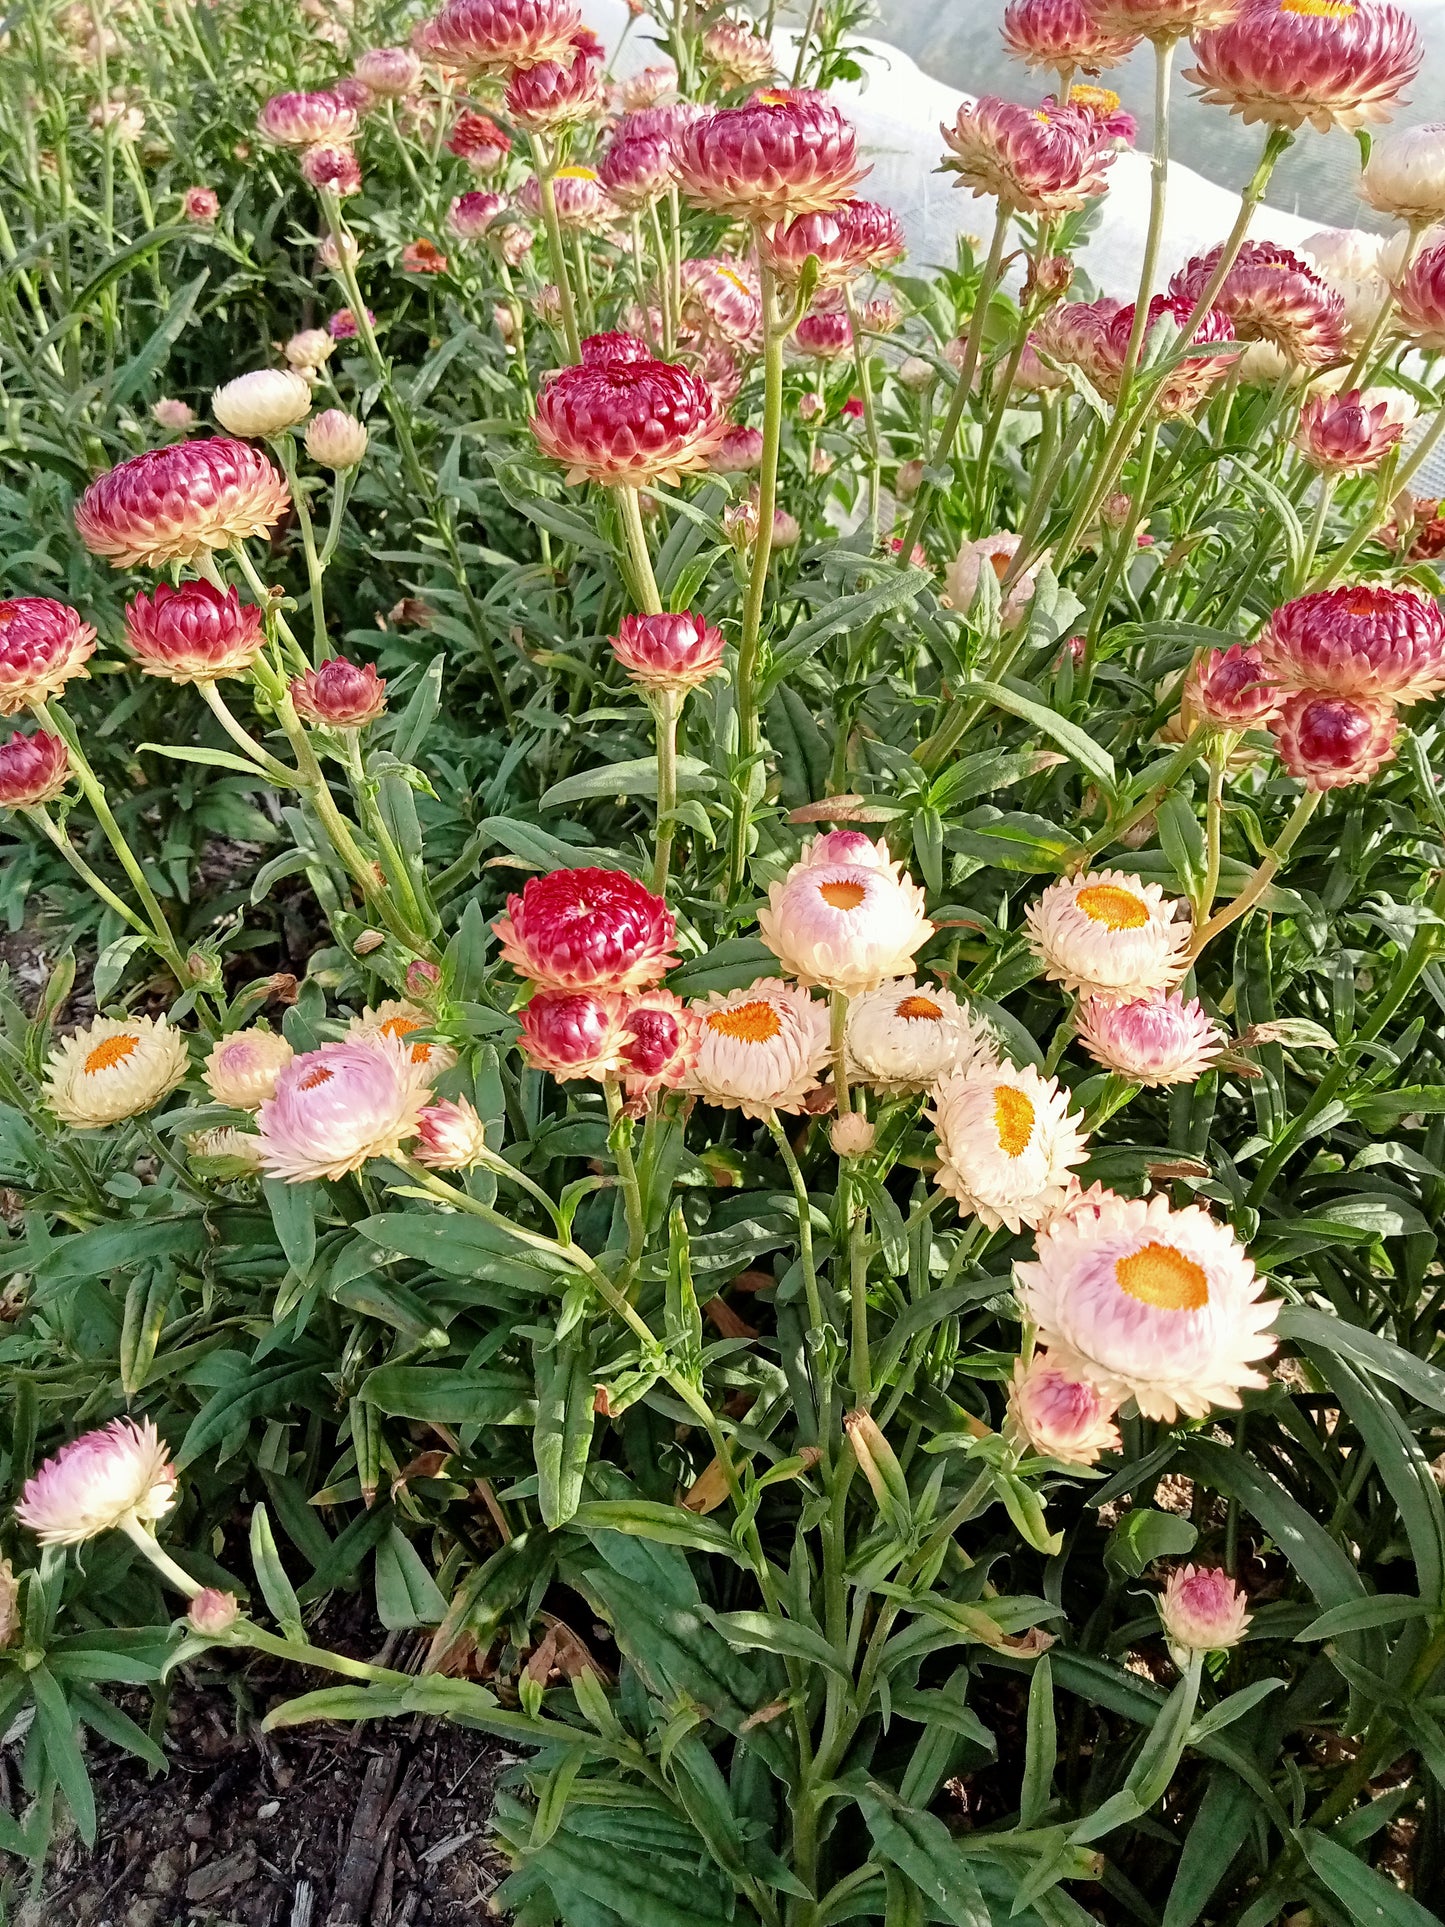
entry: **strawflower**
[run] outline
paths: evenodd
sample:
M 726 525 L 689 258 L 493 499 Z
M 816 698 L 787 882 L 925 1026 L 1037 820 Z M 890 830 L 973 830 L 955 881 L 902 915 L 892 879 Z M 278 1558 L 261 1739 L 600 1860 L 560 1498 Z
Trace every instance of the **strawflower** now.
M 62 738 L 42 730 L 26 734 L 17 731 L 0 744 L 0 809 L 20 809 L 36 807 L 52 800 L 63 792 L 69 779 L 69 751 Z
M 1103 28 L 1083 0 L 1010 0 L 1003 14 L 1002 35 L 1008 50 L 1030 68 L 1075 68 L 1094 75 L 1125 60 L 1138 41 L 1139 29 L 1116 34 Z
M 1081 1115 L 1070 1111 L 1070 1098 L 1054 1078 L 1044 1079 L 1032 1068 L 984 1061 L 941 1078 L 934 1090 L 935 1109 L 928 1114 L 937 1132 L 940 1163 L 934 1182 L 955 1199 L 961 1216 L 975 1215 L 992 1231 L 1004 1226 L 1017 1233 L 1022 1225 L 1037 1226 L 1061 1205 L 1067 1195 L 1073 1167 L 1087 1156 Z
M 1261 121 L 1295 130 L 1307 121 L 1323 133 L 1335 126 L 1350 129 L 1386 120 L 1418 70 L 1424 53 L 1417 30 L 1405 11 L 1390 0 L 1245 0 L 1228 23 L 1193 35 L 1193 48 L 1198 64 L 1185 74 L 1202 88 L 1204 101 L 1227 106 L 1247 122 Z
M 1190 928 L 1177 903 L 1165 898 L 1162 888 L 1122 871 L 1108 869 L 1054 882 L 1026 909 L 1027 936 L 1049 979 L 1110 1001 L 1127 1002 L 1145 993 L 1172 988 L 1186 970 Z
M 1445 615 L 1435 598 L 1413 589 L 1364 584 L 1358 586 L 1310 592 L 1274 610 L 1259 637 L 1259 652 L 1269 674 L 1285 687 L 1353 697 L 1385 698 L 1407 705 L 1445 688 Z
M 277 1078 L 296 1053 L 286 1037 L 262 1025 L 233 1033 L 215 1043 L 201 1071 L 205 1086 L 217 1103 L 252 1112 L 274 1095 Z
M 817 1084 L 829 1051 L 829 1023 L 826 1003 L 811 998 L 805 989 L 774 979 L 759 979 L 745 989 L 712 993 L 694 1005 L 700 1021 L 700 1048 L 686 1085 L 714 1105 L 741 1109 L 746 1116 L 764 1117 L 772 1110 L 797 1111 Z
M 118 1418 L 103 1428 L 81 1436 L 60 1449 L 27 1482 L 15 1509 L 18 1521 L 34 1533 L 43 1545 L 78 1545 L 113 1529 L 143 1528 L 162 1519 L 174 1503 L 177 1474 L 153 1421 Z
M 470 1102 L 461 1098 L 435 1100 L 421 1109 L 414 1151 L 417 1161 L 432 1170 L 467 1170 L 485 1161 L 489 1154 L 485 1133 L 485 1123 Z
M 877 988 L 886 980 L 912 973 L 915 955 L 933 934 L 934 927 L 924 914 L 924 894 L 899 865 L 824 863 L 807 860 L 795 864 L 783 879 L 771 885 L 768 906 L 759 912 L 759 935 L 778 958 L 784 972 L 802 983 L 852 995 Z
M 1282 765 L 1289 775 L 1302 779 L 1311 791 L 1347 787 L 1369 781 L 1393 756 L 1398 725 L 1392 702 L 1376 698 L 1355 698 L 1305 689 L 1284 699 L 1270 724 Z
M 298 714 L 312 724 L 341 728 L 361 728 L 379 719 L 386 711 L 386 683 L 371 664 L 359 665 L 336 656 L 291 681 L 290 693 Z
M 1026 212 L 1052 215 L 1075 211 L 1104 191 L 1114 150 L 1092 116 L 1066 106 L 1027 108 L 995 96 L 985 95 L 960 107 L 954 125 L 940 128 L 949 153 L 942 164 L 943 171 L 954 172 L 975 196 L 993 195 L 1007 206 Z
M 1090 1381 L 1059 1368 L 1047 1351 L 1037 1351 L 1027 1364 L 1016 1360 L 1004 1429 L 1007 1436 L 1029 1451 L 1067 1465 L 1093 1465 L 1102 1451 L 1119 1451 L 1122 1438 L 1112 1420 L 1117 1405 Z
M 269 1175 L 293 1182 L 340 1178 L 375 1158 L 395 1157 L 416 1133 L 427 1089 L 403 1044 L 392 1037 L 372 1036 L 322 1044 L 317 1050 L 295 1057 L 279 1074 L 274 1095 L 261 1105 L 257 1117 L 263 1166 Z
M 1190 1566 L 1176 1567 L 1170 1574 L 1158 1602 L 1160 1618 L 1171 1653 L 1182 1669 L 1191 1653 L 1227 1649 L 1240 1643 L 1251 1620 L 1246 1595 L 1223 1569 Z
M 268 534 L 290 506 L 285 480 L 261 451 L 226 435 L 151 450 L 119 464 L 90 483 L 74 513 L 77 530 L 90 552 L 108 557 L 115 567 L 147 566 L 157 568 L 174 561 L 190 563 L 204 550 L 222 549 L 251 536 Z
M 79 1129 L 95 1129 L 150 1111 L 182 1081 L 188 1069 L 188 1053 L 184 1036 L 169 1026 L 165 1017 L 101 1018 L 57 1043 L 47 1059 L 44 1102 L 61 1121 Z
M 719 111 L 690 123 L 678 140 L 677 167 L 688 197 L 704 208 L 762 223 L 814 209 L 828 208 L 849 197 L 867 170 L 858 163 L 854 130 L 827 95 L 806 89 L 762 91 L 744 106 Z
M 689 613 L 665 614 L 624 616 L 611 642 L 614 654 L 636 684 L 653 689 L 689 689 L 717 674 L 721 668 L 724 645 L 722 633 L 699 616 Z
M 221 590 L 208 581 L 194 580 L 175 588 L 162 582 L 151 595 L 140 593 L 125 608 L 126 642 L 144 673 L 178 683 L 197 683 L 246 674 L 265 642 L 261 611 L 256 605 L 243 603 L 234 587 Z
M 88 673 L 85 666 L 95 649 L 95 629 L 68 605 L 47 597 L 23 596 L 0 601 L 0 716 L 9 716 L 58 694 L 71 678 Z
M 1196 1081 L 1214 1062 L 1227 1043 L 1224 1033 L 1195 999 L 1186 1002 L 1179 993 L 1158 992 L 1120 1004 L 1092 996 L 1081 998 L 1074 1020 L 1079 1041 L 1096 1062 L 1132 1082 L 1152 1088 Z
M 627 1093 L 634 1097 L 683 1086 L 696 1063 L 702 1046 L 703 1029 L 701 1015 L 671 992 L 658 988 L 627 999 L 620 1025 L 619 1061 Z
M 520 1014 L 522 1055 L 533 1068 L 551 1073 L 559 1081 L 585 1079 L 601 1082 L 619 1073 L 625 998 L 618 993 L 551 989 L 537 990 Z
M 584 868 L 558 871 L 528 879 L 520 895 L 509 896 L 507 912 L 492 925 L 500 943 L 500 958 L 539 986 L 561 989 L 640 990 L 656 982 L 679 961 L 672 949 L 676 924 L 664 901 L 624 872 Z
M 573 364 L 554 373 L 541 388 L 530 426 L 541 451 L 566 466 L 568 483 L 584 479 L 640 488 L 658 480 L 675 481 L 684 472 L 707 466 L 727 426 L 705 381 L 684 366 L 650 359 L 621 362 L 613 359 Z
M 933 982 L 921 983 L 909 976 L 890 980 L 851 999 L 847 1014 L 845 1040 L 850 1075 L 884 1092 L 927 1089 L 948 1073 L 974 1067 L 994 1059 L 992 1040 L 950 990 Z

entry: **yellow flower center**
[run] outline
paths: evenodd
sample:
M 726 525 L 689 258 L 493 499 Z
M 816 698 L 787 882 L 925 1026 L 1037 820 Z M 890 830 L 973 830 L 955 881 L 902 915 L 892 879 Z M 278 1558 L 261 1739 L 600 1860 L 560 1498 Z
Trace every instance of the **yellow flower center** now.
M 741 276 L 731 269 L 726 267 L 718 267 L 716 271 L 717 275 L 728 282 L 745 295 L 751 297 L 751 290 Z
M 1093 921 L 1102 924 L 1111 931 L 1141 928 L 1149 922 L 1148 905 L 1132 892 L 1116 885 L 1099 884 L 1085 886 L 1076 897 L 1077 906 Z
M 299 1082 L 298 1089 L 308 1091 L 316 1089 L 332 1078 L 334 1074 L 331 1069 L 323 1065 L 319 1065 L 312 1068 Z
M 114 1067 L 129 1058 L 139 1047 L 140 1039 L 133 1034 L 122 1033 L 107 1038 L 93 1048 L 86 1056 L 83 1068 L 86 1075 L 96 1074 Z
M 788 96 L 786 92 L 781 90 L 761 90 L 754 97 L 754 104 L 769 106 L 784 106 L 788 104 Z
M 380 1034 L 392 1037 L 400 1041 L 412 1032 L 423 1027 L 422 1020 L 403 1016 L 394 1016 L 384 1021 L 380 1027 Z M 430 1060 L 432 1046 L 424 1041 L 411 1046 L 411 1060 L 415 1063 L 424 1063 Z
M 597 181 L 599 177 L 593 169 L 582 165 L 572 164 L 557 169 L 554 178 L 593 181 Z
M 1207 1275 L 1201 1266 L 1170 1245 L 1153 1241 L 1134 1253 L 1115 1261 L 1115 1274 L 1121 1289 L 1141 1303 L 1166 1311 L 1198 1310 L 1208 1305 L 1209 1299 Z
M 1281 0 L 1280 10 L 1297 16 L 1334 19 L 1343 19 L 1353 17 L 1358 10 L 1352 0 Z
M 1028 1147 L 1034 1131 L 1035 1108 L 1031 1100 L 1015 1087 L 1000 1085 L 994 1089 L 994 1106 L 995 1124 L 1000 1146 L 1007 1156 L 1017 1159 Z
M 864 902 L 867 894 L 866 887 L 856 882 L 845 880 L 833 880 L 819 885 L 819 894 L 830 907 L 842 912 L 852 911 Z
M 1071 88 L 1069 95 L 1069 104 L 1078 106 L 1102 118 L 1112 114 L 1120 108 L 1120 96 L 1113 90 L 1095 86 L 1079 85 Z
M 781 1030 L 781 1021 L 775 1008 L 765 1000 L 755 1000 L 742 1005 L 713 1012 L 705 1020 L 709 1028 L 721 1036 L 751 1044 L 760 1044 L 775 1038 Z
M 897 1008 L 897 1016 L 910 1020 L 940 1021 L 943 1014 L 941 1007 L 922 994 L 912 994 L 901 1001 Z

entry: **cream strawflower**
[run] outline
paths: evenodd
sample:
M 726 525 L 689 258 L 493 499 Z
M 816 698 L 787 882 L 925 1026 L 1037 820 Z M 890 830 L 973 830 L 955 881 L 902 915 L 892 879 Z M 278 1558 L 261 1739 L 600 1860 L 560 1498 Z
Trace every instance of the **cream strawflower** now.
M 711 994 L 693 1004 L 701 1019 L 702 1039 L 698 1058 L 684 1086 L 723 1108 L 740 1108 L 747 1116 L 764 1117 L 771 1110 L 798 1110 L 808 1092 L 816 1088 L 829 1050 L 828 1007 L 801 988 L 775 979 L 759 979 L 745 989 Z
M 1031 1451 L 1067 1464 L 1092 1465 L 1102 1451 L 1120 1449 L 1121 1438 L 1111 1419 L 1117 1404 L 1091 1382 L 1060 1369 L 1048 1351 L 1037 1351 L 1027 1365 L 1022 1359 L 1016 1360 L 1004 1428 L 1008 1438 Z
M 252 1174 L 261 1170 L 261 1141 L 256 1133 L 223 1126 L 190 1134 L 185 1140 L 188 1156 L 209 1174 L 223 1180 Z
M 239 376 L 213 391 L 212 412 L 218 422 L 231 434 L 242 437 L 269 437 L 304 420 L 312 405 L 312 389 L 305 377 L 292 370 L 264 369 Z
M 202 1074 L 205 1085 L 216 1102 L 251 1112 L 274 1093 L 277 1076 L 294 1055 L 294 1049 L 284 1036 L 261 1025 L 222 1038 L 209 1052 Z
M 1016 1234 L 1024 1223 L 1034 1227 L 1063 1203 L 1069 1192 L 1071 1168 L 1085 1160 L 1086 1144 L 1079 1114 L 1069 1112 L 1069 1094 L 1053 1079 L 1044 1080 L 1034 1068 L 984 1062 L 941 1079 L 933 1093 L 937 1109 L 929 1114 L 937 1132 L 941 1165 L 934 1181 L 957 1200 L 960 1216 L 976 1214 L 991 1231 L 1004 1225 Z
M 257 1119 L 265 1171 L 290 1182 L 339 1178 L 375 1158 L 394 1157 L 417 1132 L 427 1088 L 405 1044 L 394 1036 L 371 1034 L 329 1043 L 293 1059 L 278 1076 L 275 1095 L 261 1106 Z
M 1078 1371 L 1121 1399 L 1132 1394 L 1143 1416 L 1172 1422 L 1179 1411 L 1201 1418 L 1214 1406 L 1238 1407 L 1241 1387 L 1262 1389 L 1267 1381 L 1251 1364 L 1274 1353 L 1275 1301 L 1261 1301 L 1262 1282 L 1233 1232 L 1196 1205 L 1173 1211 L 1165 1197 L 1129 1201 L 1107 1193 L 1092 1210 L 1077 1210 L 1052 1222 L 1038 1235 L 1036 1260 L 1016 1266 L 1024 1307 L 1062 1369 Z
M 858 996 L 848 1007 L 846 1046 L 852 1076 L 883 1091 L 924 1090 L 948 1073 L 994 1060 L 995 1054 L 988 1031 L 974 1020 L 952 992 L 931 982 L 920 985 L 913 977 L 896 978 Z
M 1047 978 L 1111 1002 L 1128 1001 L 1145 993 L 1172 987 L 1186 971 L 1190 926 L 1177 901 L 1165 898 L 1162 888 L 1120 870 L 1102 870 L 1054 883 L 1025 912 L 1031 946 L 1045 964 Z
M 405 1042 L 412 1032 L 430 1029 L 434 1021 L 429 1013 L 415 1004 L 402 1000 L 387 1000 L 374 1010 L 366 1005 L 361 1016 L 351 1020 L 347 1033 L 349 1037 L 386 1037 Z M 428 1083 L 457 1062 L 457 1052 L 441 1042 L 418 1040 L 408 1045 L 412 1063 Z
M 89 1026 L 62 1040 L 48 1058 L 44 1098 L 58 1119 L 77 1128 L 97 1128 L 149 1111 L 182 1082 L 189 1064 L 185 1037 L 170 1027 L 165 1018 L 139 1017 L 121 1020 L 98 1016 Z
M 1225 1034 L 1195 998 L 1186 1003 L 1178 992 L 1154 994 L 1122 1003 L 1091 996 L 1081 999 L 1075 1018 L 1076 1032 L 1082 1045 L 1097 1062 L 1133 1082 L 1147 1086 L 1164 1086 L 1195 1081 L 1211 1066 L 1226 1044 Z
M 27 1483 L 15 1508 L 17 1519 L 47 1545 L 79 1544 L 116 1527 L 127 1531 L 161 1520 L 174 1502 L 177 1474 L 153 1422 L 120 1418 L 67 1444 L 41 1467 Z
M 1226 1649 L 1239 1643 L 1251 1621 L 1245 1593 L 1222 1568 L 1186 1566 L 1174 1568 L 1157 1603 L 1163 1627 L 1174 1662 L 1183 1670 L 1192 1652 Z
M 794 865 L 783 880 L 770 886 L 769 906 L 759 913 L 759 932 L 786 972 L 803 982 L 855 995 L 912 970 L 915 953 L 933 933 L 934 927 L 923 913 L 924 892 L 895 865 L 820 863 L 810 858 Z

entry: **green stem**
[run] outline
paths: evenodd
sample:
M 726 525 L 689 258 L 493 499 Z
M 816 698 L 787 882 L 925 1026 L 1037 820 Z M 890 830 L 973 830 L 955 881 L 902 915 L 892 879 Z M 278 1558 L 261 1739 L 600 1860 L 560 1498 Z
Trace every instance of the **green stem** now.
M 834 989 L 830 997 L 830 1049 L 837 1106 L 837 1113 L 840 1118 L 848 1113 L 851 1107 L 846 1058 L 846 1030 L 849 1000 L 843 992 Z
M 154 934 L 149 927 L 89 866 L 61 827 L 54 822 L 45 806 L 41 804 L 28 807 L 23 813 L 53 845 L 63 858 L 99 899 L 131 926 L 133 930 L 149 939 Z
M 795 1199 L 799 1231 L 799 1259 L 802 1270 L 810 1333 L 816 1345 L 826 1326 L 814 1253 L 811 1217 L 811 1203 L 802 1171 L 785 1131 L 775 1111 L 768 1111 L 767 1124 L 788 1172 Z M 829 1438 L 831 1391 L 825 1376 L 815 1365 L 816 1353 L 810 1348 L 809 1359 L 814 1381 L 814 1398 L 817 1411 L 819 1442 L 826 1447 Z
M 298 774 L 274 757 L 245 730 L 221 696 L 214 682 L 202 681 L 194 685 L 201 698 L 212 711 L 226 733 L 267 778 L 272 783 L 285 788 L 298 787 Z
M 1125 406 L 1144 343 L 1149 304 L 1153 296 L 1166 216 L 1169 158 L 1169 98 L 1175 40 L 1171 38 L 1154 41 L 1155 65 L 1151 167 L 1151 199 L 1146 238 L 1132 326 L 1121 373 L 1119 408 Z
M 865 435 L 870 457 L 869 488 L 870 548 L 877 543 L 881 478 L 881 449 L 871 382 L 871 367 L 867 352 L 853 285 L 848 282 L 845 286 L 845 300 L 862 403 Z
M 1393 499 L 1408 485 L 1445 433 L 1445 407 L 1442 407 L 1407 459 L 1387 475 L 1383 475 L 1377 487 L 1375 503 L 1369 515 L 1346 543 L 1334 551 L 1329 560 L 1308 585 L 1311 591 L 1327 587 L 1342 571 L 1386 519 Z
M 313 666 L 319 667 L 329 654 L 324 603 L 324 569 L 317 551 L 314 526 L 295 460 L 294 440 L 288 432 L 273 438 L 270 444 L 279 459 L 287 480 L 302 542 L 304 559 L 310 592 L 313 640 L 312 647 Z
M 118 1521 L 119 1529 L 170 1584 L 188 1597 L 194 1598 L 202 1589 L 199 1583 L 183 1570 L 158 1544 L 154 1536 L 130 1514 Z
M 659 896 L 665 895 L 675 828 L 677 804 L 677 731 L 682 692 L 672 688 L 659 688 L 652 697 L 657 768 L 657 794 L 655 852 L 652 887 Z
M 580 338 L 562 231 L 557 212 L 554 185 L 556 159 L 542 139 L 534 136 L 532 140 L 533 158 L 538 184 L 540 206 L 548 239 L 549 256 L 558 293 L 564 336 L 570 360 L 575 363 L 581 360 Z
M 1326 473 L 1320 478 L 1317 498 L 1306 535 L 1305 545 L 1295 572 L 1292 595 L 1300 595 L 1307 581 L 1325 529 L 1327 517 L 1339 479 L 1336 474 Z
M 638 490 L 630 486 L 618 486 L 616 492 L 634 574 L 634 591 L 643 611 L 650 614 L 662 613 L 663 605 L 651 562 L 642 514 Z
M 1211 917 L 1197 933 L 1191 946 L 1190 957 L 1197 957 L 1212 939 L 1251 910 L 1264 895 L 1324 797 L 1320 790 L 1307 790 L 1299 797 L 1292 814 L 1273 846 L 1255 870 L 1244 890 L 1220 911 Z
M 629 1236 L 627 1260 L 629 1269 L 634 1268 L 641 1258 L 645 1241 L 646 1227 L 641 1190 L 632 1150 L 632 1121 L 623 1115 L 623 1100 L 619 1079 L 609 1076 L 603 1084 L 609 1119 L 609 1143 L 617 1164 Z

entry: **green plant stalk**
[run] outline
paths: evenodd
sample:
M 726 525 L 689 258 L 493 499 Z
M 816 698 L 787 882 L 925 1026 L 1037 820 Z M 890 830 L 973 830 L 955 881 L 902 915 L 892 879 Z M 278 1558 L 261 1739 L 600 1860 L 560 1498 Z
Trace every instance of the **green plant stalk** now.
M 539 201 L 548 240 L 549 258 L 558 292 L 563 332 L 570 360 L 575 363 L 581 360 L 580 338 L 565 246 L 556 206 L 554 177 L 558 163 L 556 156 L 540 136 L 533 136 L 531 142 L 534 166 L 538 182 Z
M 823 0 L 810 0 L 809 11 L 798 44 L 796 60 L 791 84 L 795 89 L 801 86 L 806 66 L 809 46 L 816 30 Z
M 850 1324 L 850 1384 L 855 1406 L 864 1411 L 871 1409 L 873 1390 L 868 1323 L 867 1278 L 868 1266 L 867 1241 L 868 1214 L 866 1206 L 857 1195 L 845 1160 L 840 1166 L 840 1190 L 848 1226 L 847 1241 L 851 1319 Z
M 155 1538 L 131 1513 L 117 1521 L 119 1529 L 169 1583 L 189 1598 L 194 1598 L 203 1588 L 188 1574 L 160 1547 Z
M 618 486 L 615 491 L 619 506 L 634 577 L 633 589 L 644 613 L 657 614 L 662 612 L 663 606 L 651 561 L 642 514 L 638 490 L 630 486 Z
M 1256 868 L 1244 890 L 1220 911 L 1212 916 L 1196 934 L 1189 953 L 1192 960 L 1221 932 L 1249 912 L 1266 892 L 1301 834 L 1323 799 L 1323 791 L 1306 790 L 1298 800 L 1289 820 L 1268 853 Z
M 1083 673 L 1085 692 L 1091 683 L 1095 653 L 1100 636 L 1105 626 L 1111 601 L 1121 579 L 1126 573 L 1129 560 L 1138 553 L 1137 537 L 1143 505 L 1147 497 L 1157 445 L 1157 422 L 1151 421 L 1146 429 L 1136 468 L 1134 484 L 1129 494 L 1126 519 L 1116 532 L 1105 562 L 1087 629 Z
M 1402 285 L 1418 253 L 1425 235 L 1432 222 L 1409 221 L 1405 247 L 1396 279 L 1386 284 L 1386 292 L 1364 340 L 1338 392 L 1345 393 L 1360 387 L 1386 329 L 1396 310 L 1398 303 L 1397 288 Z
M 871 382 L 871 367 L 866 348 L 853 284 L 849 281 L 845 286 L 845 301 L 863 412 L 865 438 L 869 452 L 869 508 L 870 546 L 877 544 L 881 479 L 881 449 Z
M 1117 819 L 1112 819 L 1090 838 L 1072 860 L 1073 871 L 1076 873 L 1153 811 L 1195 761 L 1205 747 L 1210 731 L 1208 725 L 1201 725 L 1194 730 L 1184 744 L 1177 749 L 1158 780 Z
M 1166 217 L 1169 162 L 1169 101 L 1175 38 L 1154 40 L 1155 64 L 1153 106 L 1150 207 L 1144 251 L 1132 325 L 1120 378 L 1119 409 L 1126 406 L 1144 344 L 1149 304 L 1153 298 Z
M 199 681 L 194 686 L 198 694 L 212 711 L 226 733 L 257 766 L 258 772 L 278 787 L 294 789 L 300 787 L 298 772 L 290 768 L 273 756 L 247 732 L 221 696 L 214 681 Z
M 830 1051 L 837 1105 L 837 1113 L 840 1118 L 848 1114 L 851 1108 L 851 1102 L 846 1059 L 846 1030 L 849 1000 L 845 993 L 834 989 L 830 996 Z
M 603 1083 L 609 1121 L 609 1141 L 618 1169 L 620 1187 L 623 1195 L 628 1234 L 627 1266 L 631 1272 L 642 1257 L 646 1235 L 646 1222 L 640 1185 L 632 1150 L 632 1121 L 623 1115 L 623 1099 L 619 1078 L 610 1075 Z
M 1197 926 L 1209 918 L 1217 895 L 1222 858 L 1223 790 L 1228 763 L 1239 741 L 1238 732 L 1220 731 L 1209 743 L 1207 760 L 1209 775 L 1205 823 L 1206 870 L 1197 899 L 1192 900 L 1193 921 Z
M 357 729 L 345 729 L 336 731 L 343 743 L 343 755 L 352 795 L 361 813 L 365 828 L 376 847 L 389 883 L 401 895 L 403 916 L 412 927 L 435 935 L 440 927 L 440 920 L 426 892 L 424 881 L 419 884 L 393 837 L 377 802 L 374 786 L 364 766 Z
M 136 932 L 150 940 L 154 934 L 149 925 L 94 872 L 77 850 L 67 834 L 51 817 L 44 804 L 25 807 L 22 813 L 34 824 L 93 893 Z
M 324 567 L 317 550 L 314 527 L 295 459 L 294 439 L 288 431 L 270 439 L 270 445 L 278 457 L 287 481 L 302 540 L 304 560 L 310 591 L 312 626 L 312 664 L 319 668 L 329 655 L 324 599 Z
M 742 888 L 746 872 L 748 822 L 754 763 L 760 751 L 760 723 L 756 685 L 760 651 L 762 613 L 772 546 L 782 426 L 784 328 L 779 314 L 775 278 L 763 252 L 759 255 L 764 357 L 764 442 L 759 486 L 758 525 L 744 607 L 735 681 L 741 775 L 735 783 L 729 876 L 730 894 L 735 896 Z
M 813 1246 L 810 1200 L 802 1171 L 784 1128 L 775 1111 L 768 1111 L 766 1122 L 788 1172 L 795 1199 L 799 1231 L 799 1255 L 811 1333 L 820 1338 L 824 1328 L 825 1320 Z M 831 1435 L 831 1390 L 823 1373 L 813 1372 L 815 1405 L 817 1409 L 819 1439 L 826 1453 Z
M 1320 477 L 1318 495 L 1307 531 L 1305 543 L 1295 575 L 1291 595 L 1300 595 L 1307 581 L 1323 536 L 1328 515 L 1338 483 L 1338 475 L 1327 473 Z
M 658 201 L 654 200 L 650 207 L 650 218 L 657 261 L 657 278 L 658 304 L 661 320 L 664 358 L 670 358 L 675 353 L 677 318 L 673 307 L 669 250 L 664 234 Z M 644 309 L 648 305 L 644 298 Z
M 665 895 L 676 823 L 677 798 L 677 730 L 682 697 L 677 689 L 660 687 L 650 699 L 654 717 L 657 769 L 657 792 L 655 848 L 652 888 L 659 896 Z

